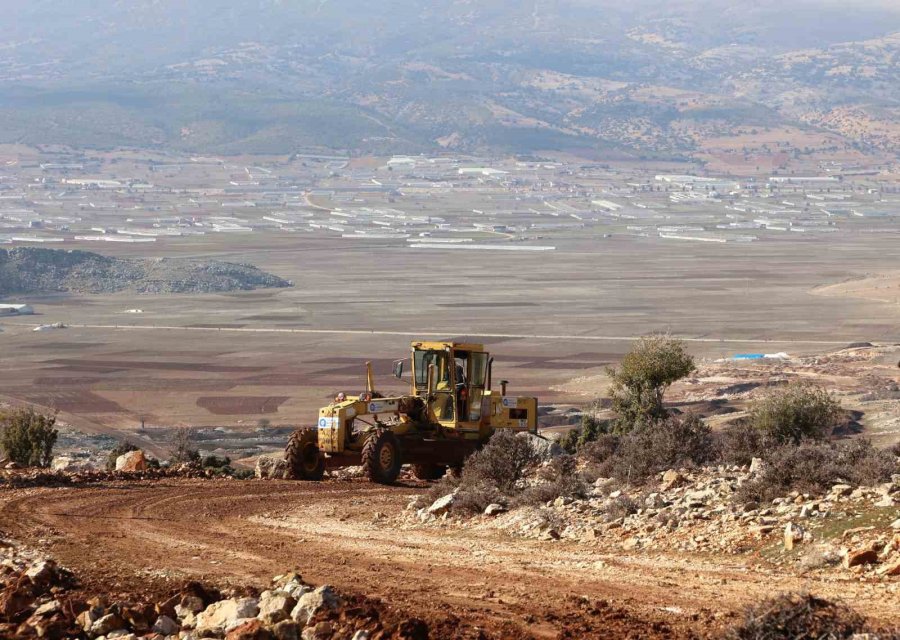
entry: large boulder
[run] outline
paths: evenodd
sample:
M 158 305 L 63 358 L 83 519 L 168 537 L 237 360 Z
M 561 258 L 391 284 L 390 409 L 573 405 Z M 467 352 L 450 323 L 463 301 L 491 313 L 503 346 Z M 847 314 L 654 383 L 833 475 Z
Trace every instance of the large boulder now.
M 453 492 L 437 499 L 426 509 L 427 513 L 436 516 L 440 516 L 450 511 L 455 500 L 457 491 L 455 489 Z
M 300 626 L 295 622 L 291 620 L 286 620 L 278 623 L 271 629 L 275 640 L 299 640 L 300 634 Z
M 849 550 L 844 557 L 843 564 L 844 568 L 850 568 L 863 565 L 876 563 L 878 560 L 878 553 L 873 547 L 864 547 L 859 549 Z
M 213 603 L 196 616 L 195 628 L 199 636 L 207 632 L 220 634 L 236 624 L 238 620 L 254 618 L 258 615 L 259 611 L 258 601 L 254 598 L 234 598 Z
M 25 570 L 25 575 L 37 589 L 42 591 L 49 589 L 58 578 L 58 571 L 56 563 L 51 559 L 35 561 Z
M 680 486 L 685 483 L 685 479 L 679 471 L 673 469 L 669 469 L 662 474 L 660 486 L 660 491 L 665 492 Z
M 517 433 L 517 437 L 527 439 L 534 453 L 540 460 L 545 462 L 564 454 L 565 452 L 558 443 L 547 439 L 541 436 L 526 432 Z
M 118 471 L 132 472 L 145 471 L 148 467 L 146 455 L 140 450 L 125 453 L 116 459 L 115 470 Z
M 877 570 L 877 574 L 883 576 L 900 576 L 900 553 L 895 558 L 891 559 L 878 569 Z
M 165 636 L 170 636 L 175 635 L 180 631 L 180 627 L 177 622 L 168 616 L 164 615 L 160 615 L 155 622 L 152 628 L 152 632 Z
M 264 591 L 260 596 L 258 618 L 267 624 L 272 625 L 276 623 L 289 618 L 291 612 L 297 603 L 290 593 L 283 591 Z
M 94 637 L 99 636 L 103 636 L 122 629 L 126 628 L 126 623 L 120 616 L 115 613 L 109 613 L 96 620 L 91 626 L 88 633 Z
M 291 618 L 295 621 L 303 625 L 308 625 L 311 620 L 319 611 L 328 610 L 336 610 L 340 605 L 340 599 L 338 595 L 331 586 L 324 585 L 311 592 L 307 593 L 300 597 L 298 602 L 291 613 Z

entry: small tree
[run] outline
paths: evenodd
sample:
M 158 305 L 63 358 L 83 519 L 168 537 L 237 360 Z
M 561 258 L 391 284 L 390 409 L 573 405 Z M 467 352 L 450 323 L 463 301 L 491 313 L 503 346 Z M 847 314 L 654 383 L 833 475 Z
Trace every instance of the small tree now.
M 621 433 L 630 431 L 638 426 L 650 424 L 665 420 L 667 413 L 663 404 L 664 393 L 674 382 L 687 376 L 695 370 L 694 359 L 686 352 L 683 341 L 664 335 L 641 337 L 624 358 L 618 368 L 609 368 L 608 373 L 612 379 L 611 395 L 613 408 L 618 416 L 614 430 Z
M 0 422 L 0 446 L 13 461 L 22 466 L 49 467 L 52 460 L 52 450 L 58 438 L 58 432 L 54 427 L 56 420 L 56 415 L 46 415 L 37 413 L 32 407 L 25 409 L 19 409 L 5 415 Z
M 752 403 L 749 417 L 750 425 L 779 443 L 797 443 L 805 439 L 820 439 L 828 435 L 843 414 L 840 404 L 825 390 L 805 382 L 799 382 L 770 390 L 767 394 Z
M 193 429 L 184 427 L 177 430 L 174 439 L 174 446 L 172 454 L 172 461 L 176 463 L 195 463 L 200 461 L 200 456 L 199 452 L 193 445 L 195 433 Z

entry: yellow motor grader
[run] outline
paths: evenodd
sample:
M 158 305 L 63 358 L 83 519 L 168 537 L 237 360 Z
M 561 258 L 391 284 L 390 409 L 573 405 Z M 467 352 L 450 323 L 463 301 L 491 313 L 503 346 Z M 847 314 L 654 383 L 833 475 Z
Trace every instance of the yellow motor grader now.
M 387 484 L 395 481 L 403 464 L 412 464 L 415 475 L 421 479 L 438 479 L 449 468 L 459 470 L 467 456 L 485 444 L 497 429 L 537 432 L 537 399 L 533 397 L 513 397 L 506 394 L 507 381 L 500 381 L 500 392 L 491 389 L 493 360 L 482 344 L 440 341 L 411 343 L 411 393 L 395 397 L 384 397 L 376 391 L 371 363 L 366 363 L 366 389 L 358 396 L 337 395 L 330 404 L 320 409 L 316 428 L 299 428 L 291 436 L 285 453 L 289 474 L 296 479 L 317 480 L 322 478 L 326 467 L 361 465 L 369 480 Z M 404 360 L 394 362 L 394 376 L 402 379 Z

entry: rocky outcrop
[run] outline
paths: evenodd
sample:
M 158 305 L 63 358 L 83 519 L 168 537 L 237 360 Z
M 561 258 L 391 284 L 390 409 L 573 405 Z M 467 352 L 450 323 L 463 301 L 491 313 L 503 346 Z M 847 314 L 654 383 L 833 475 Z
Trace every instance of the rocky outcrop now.
M 251 265 L 209 260 L 195 260 L 179 258 L 141 259 L 114 258 L 86 251 L 22 247 L 8 250 L 0 249 L 0 295 L 63 292 L 97 294 L 121 292 L 148 293 L 205 293 L 292 286 L 290 282 L 265 272 Z

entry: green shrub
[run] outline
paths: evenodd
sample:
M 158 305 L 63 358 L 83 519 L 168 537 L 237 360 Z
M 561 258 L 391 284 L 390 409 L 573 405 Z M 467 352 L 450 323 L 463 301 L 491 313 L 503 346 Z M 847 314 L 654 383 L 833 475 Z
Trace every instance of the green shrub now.
M 0 424 L 0 446 L 4 450 L 11 460 L 22 466 L 49 467 L 53 457 L 52 451 L 58 437 L 58 432 L 54 427 L 56 420 L 55 416 L 40 414 L 30 407 L 26 409 L 15 410 L 4 415 Z
M 768 393 L 751 404 L 749 420 L 750 425 L 779 443 L 791 442 L 796 444 L 805 439 L 820 439 L 830 434 L 831 429 L 839 420 L 843 414 L 840 404 L 824 390 L 811 384 L 800 382 L 772 389 Z
M 611 394 L 612 406 L 616 414 L 615 432 L 626 433 L 635 428 L 664 420 L 667 414 L 663 404 L 664 393 L 673 383 L 687 376 L 695 370 L 694 360 L 686 351 L 683 342 L 668 336 L 657 335 L 641 338 L 624 357 L 618 368 L 609 368 L 608 373 L 612 380 Z
M 564 451 L 569 454 L 573 454 L 577 453 L 579 440 L 581 436 L 581 428 L 573 428 L 565 433 L 559 440 L 559 444 Z
M 202 459 L 202 467 L 218 469 L 222 468 L 229 467 L 231 463 L 231 459 L 228 457 L 220 457 L 213 455 L 209 455 Z
M 595 441 L 602 436 L 611 432 L 614 428 L 613 421 L 609 420 L 602 420 L 589 415 L 582 416 L 582 422 L 577 443 L 578 448 L 582 447 L 591 442 Z

